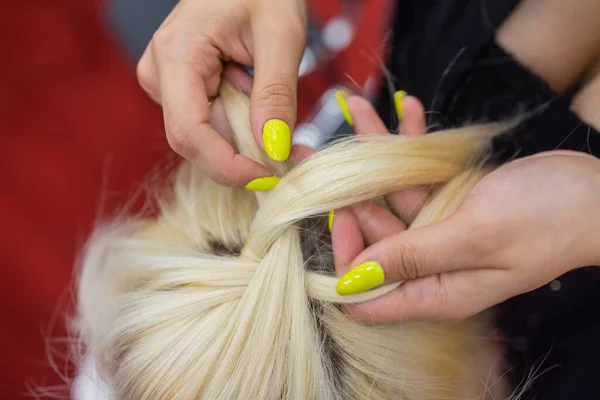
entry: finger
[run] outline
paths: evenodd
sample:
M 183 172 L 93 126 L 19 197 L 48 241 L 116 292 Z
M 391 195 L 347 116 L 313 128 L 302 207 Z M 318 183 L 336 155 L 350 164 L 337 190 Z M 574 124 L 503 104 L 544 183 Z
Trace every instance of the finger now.
M 210 123 L 214 130 L 217 132 L 235 149 L 236 144 L 235 143 L 234 133 L 231 127 L 228 119 L 226 113 L 225 109 L 224 104 L 221 98 L 217 97 L 213 102 L 210 108 Z
M 413 188 L 407 189 L 391 193 L 385 197 L 387 203 L 396 216 L 410 226 L 425 204 L 426 204 L 430 197 L 429 191 L 424 187 L 417 187 Z
M 315 150 L 310 147 L 303 145 L 296 145 L 292 147 L 290 159 L 294 165 L 297 165 L 303 161 L 311 155 L 315 153 Z
M 299 66 L 304 50 L 306 38 L 306 27 L 304 21 L 295 16 L 294 11 L 283 7 L 271 7 L 272 8 L 258 10 L 253 19 L 254 39 L 254 85 L 251 98 L 250 114 L 251 126 L 257 140 L 271 159 L 279 161 L 287 160 L 291 150 L 291 134 L 296 123 L 297 85 Z M 275 3 L 269 2 L 271 6 Z
M 380 134 L 388 134 L 387 129 L 372 105 L 369 101 L 361 96 L 336 96 L 342 109 L 347 109 L 350 115 L 357 135 Z M 420 187 L 396 192 L 385 197 L 394 212 L 404 221 L 412 221 L 426 202 L 429 196 L 426 189 Z M 424 109 L 420 101 L 413 97 L 404 97 L 404 122 L 408 127 L 408 133 L 415 135 L 425 133 L 425 126 Z M 365 235 L 382 238 L 388 236 L 376 235 L 376 229 L 371 229 L 372 225 L 379 223 L 360 213 L 364 218 L 358 220 L 362 230 L 365 222 L 363 236 L 369 245 L 380 239 L 369 240 Z M 382 209 L 380 213 L 384 212 L 387 223 L 394 225 L 397 233 L 405 229 L 405 225 L 390 213 Z
M 344 101 L 343 97 L 338 97 L 338 101 L 342 102 L 345 101 L 353 122 L 355 132 L 357 135 L 380 134 L 389 134 L 388 130 L 371 104 L 367 99 L 359 96 L 349 96 Z
M 357 221 L 353 214 L 348 209 L 341 209 L 335 211 L 332 227 L 331 238 L 332 236 L 332 246 L 334 258 L 334 262 L 336 273 L 340 276 L 347 272 L 350 267 L 350 263 L 364 248 L 364 244 Z
M 229 64 L 225 66 L 223 74 L 223 78 L 234 87 L 243 93 L 250 95 L 252 91 L 253 84 L 253 80 L 252 76 L 247 73 L 240 65 L 234 64 Z
M 408 230 L 381 240 L 361 252 L 352 263 L 353 267 L 348 273 L 339 280 L 337 290 L 340 295 L 346 295 L 360 293 L 371 289 L 384 283 L 401 282 L 440 273 L 472 268 L 472 242 L 469 235 L 471 231 L 467 225 L 461 223 L 459 218 L 454 215 L 433 225 Z
M 373 107 L 365 98 L 358 96 L 349 96 L 347 92 L 340 90 L 336 94 L 336 98 L 340 107 L 343 111 L 345 117 L 350 124 L 354 125 L 355 131 L 357 135 L 376 134 L 385 134 L 389 133 Z M 367 227 L 367 232 L 372 232 L 371 228 Z M 388 214 L 396 219 L 391 213 Z M 306 155 L 310 154 L 308 151 Z
M 371 201 L 367 201 L 350 207 L 352 213 L 356 219 L 362 236 L 366 246 L 369 246 L 387 237 L 400 233 L 406 229 L 406 225 L 391 212 Z
M 403 117 L 400 126 L 400 134 L 405 135 L 418 135 L 425 134 L 427 129 L 426 123 L 425 112 L 423 105 L 416 97 L 410 96 L 406 96 L 398 100 L 402 102 Z
M 218 134 L 210 125 L 210 116 L 208 100 L 203 78 L 195 71 L 190 69 L 187 65 L 175 62 L 172 58 L 165 57 L 160 64 L 159 72 L 161 77 L 161 93 L 167 137 L 172 148 L 185 158 L 196 165 L 213 180 L 222 185 L 241 187 L 258 177 L 271 175 L 265 167 L 254 161 L 235 153 L 231 145 Z
M 158 78 L 150 46 L 148 46 L 145 50 L 137 65 L 136 72 L 138 82 L 142 88 L 153 101 L 160 105 L 161 103 L 160 93 L 158 85 Z
M 418 187 L 394 192 L 386 196 L 386 201 L 395 214 L 407 224 L 410 225 L 430 197 L 427 189 L 423 187 Z M 395 100 L 402 102 L 401 107 L 395 107 L 402 110 L 402 121 L 400 127 L 400 134 L 412 136 L 425 134 L 426 128 L 425 112 L 422 103 L 414 96 L 395 96 Z
M 502 290 L 506 285 L 511 286 L 510 272 L 504 270 L 482 269 L 449 272 L 438 275 L 432 275 L 407 282 L 395 290 L 385 295 L 370 301 L 358 304 L 352 304 L 344 307 L 346 312 L 356 321 L 384 324 L 414 321 L 441 322 L 457 322 L 470 317 L 511 297 L 510 290 Z
M 331 234 L 334 245 L 334 256 L 337 274 L 344 274 L 350 267 L 350 261 L 356 257 L 364 248 L 365 244 L 372 243 L 383 235 L 403 229 L 403 224 L 392 214 L 372 202 L 364 202 L 335 213 L 336 225 L 336 232 Z M 354 126 L 356 134 L 386 134 L 387 130 L 371 104 L 366 99 L 359 96 L 350 96 L 344 91 L 337 91 L 336 98 L 348 122 Z
M 358 221 L 363 238 L 368 246 L 386 237 L 400 232 L 406 229 L 406 225 L 392 213 L 378 206 L 371 201 L 351 208 Z M 374 108 L 367 99 L 357 96 L 348 96 L 346 102 L 347 108 L 352 117 L 356 135 L 383 134 L 390 134 Z M 409 212 L 416 215 L 427 199 L 426 192 L 422 187 L 398 192 L 385 197 L 393 200 L 398 199 L 397 203 L 399 211 L 406 207 L 404 199 L 410 201 Z M 418 116 L 418 110 L 413 103 L 406 114 L 409 121 Z M 339 96 L 337 101 L 344 101 L 344 97 Z M 398 213 L 402 217 L 408 213 Z M 421 104 L 417 101 L 417 106 Z

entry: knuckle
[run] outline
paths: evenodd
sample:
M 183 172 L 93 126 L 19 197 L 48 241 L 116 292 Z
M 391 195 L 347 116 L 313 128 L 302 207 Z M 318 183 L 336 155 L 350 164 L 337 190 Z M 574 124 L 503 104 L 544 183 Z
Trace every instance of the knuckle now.
M 217 48 L 219 43 L 223 43 L 231 35 L 231 31 L 224 22 L 218 19 L 204 19 L 201 29 L 195 30 L 184 29 L 179 25 L 167 25 L 156 30 L 152 38 L 151 43 L 154 49 L 164 53 L 165 52 L 172 49 L 184 49 L 194 54 L 197 54 L 197 50 L 209 47 Z
M 142 89 L 152 96 L 155 95 L 156 90 L 156 86 L 152 76 L 151 69 L 146 60 L 142 59 L 137 65 L 136 69 L 136 73 L 138 82 Z
M 216 82 L 220 82 L 220 75 L 222 71 L 223 65 L 221 61 L 223 59 L 223 55 L 217 46 L 213 44 L 209 38 L 200 34 L 199 36 L 190 47 L 187 53 L 189 55 L 188 64 L 196 73 L 202 76 L 213 76 L 218 78 Z
M 159 28 L 154 34 L 151 41 L 151 54 L 159 61 L 166 58 L 171 58 L 176 60 L 185 61 L 191 60 L 196 53 L 207 43 L 204 35 L 197 35 L 191 36 L 189 32 L 181 31 L 182 30 L 168 26 L 167 27 Z
M 287 109 L 294 106 L 296 99 L 295 89 L 290 84 L 282 83 L 284 79 L 280 79 L 280 82 L 268 84 L 257 91 L 254 96 L 254 101 L 260 105 L 267 105 L 274 108 Z
M 183 127 L 175 125 L 170 125 L 167 130 L 167 140 L 170 146 L 173 150 L 184 158 L 200 167 L 210 179 L 223 186 L 234 186 L 236 176 L 231 168 L 224 168 L 225 160 L 220 160 L 220 165 L 213 165 L 207 164 L 200 151 L 196 146 L 196 142 L 192 134 L 188 130 Z
M 212 179 L 218 184 L 222 186 L 233 186 L 234 182 L 234 178 L 231 172 L 227 170 L 216 170 L 218 171 L 213 171 L 211 178 Z
M 154 34 L 151 41 L 151 46 L 154 54 L 160 54 L 174 47 L 176 43 L 180 40 L 180 34 L 169 28 L 159 28 Z
M 202 31 L 204 40 L 210 41 L 226 36 L 232 29 L 227 29 L 227 25 L 221 19 L 217 18 L 209 18 L 204 21 Z
M 420 252 L 414 247 L 410 245 L 405 245 L 395 250 L 395 258 L 394 263 L 396 271 L 395 272 L 400 278 L 411 280 L 421 277 L 422 257 Z
M 201 33 L 193 35 L 175 30 L 175 28 L 161 28 L 155 33 L 151 42 L 151 53 L 159 64 L 163 61 L 167 59 L 173 60 L 184 65 L 200 75 L 211 74 L 221 71 L 223 55 L 215 41 L 215 38 L 218 33 L 206 33 L 206 29 Z
M 187 130 L 180 126 L 175 125 L 171 125 L 167 127 L 167 140 L 170 146 L 175 152 L 179 154 L 183 157 L 187 159 L 194 158 L 195 152 L 195 148 L 193 145 L 193 141 L 192 137 Z

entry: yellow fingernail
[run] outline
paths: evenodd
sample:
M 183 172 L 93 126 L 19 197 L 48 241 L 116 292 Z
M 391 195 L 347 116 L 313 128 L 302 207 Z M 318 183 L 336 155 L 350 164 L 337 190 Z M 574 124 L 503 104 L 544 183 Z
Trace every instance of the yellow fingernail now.
M 328 219 L 328 227 L 330 233 L 332 230 L 333 222 L 334 220 L 334 216 L 335 214 L 333 210 L 329 212 Z
M 349 112 L 348 106 L 346 100 L 349 96 L 348 92 L 340 89 L 335 92 L 335 97 L 338 103 L 342 113 L 345 119 L 350 126 L 353 126 L 353 123 L 351 115 Z
M 263 177 L 257 178 L 248 183 L 245 187 L 246 189 L 254 191 L 268 191 L 274 188 L 279 182 L 280 178 L 276 176 L 267 176 Z
M 337 283 L 336 290 L 339 295 L 349 295 L 361 293 L 374 288 L 382 284 L 385 278 L 383 269 L 377 262 L 369 261 L 355 267 L 346 273 Z
M 401 90 L 394 93 L 394 100 L 396 112 L 400 120 L 403 119 L 403 99 L 408 95 L 406 91 Z
M 278 161 L 285 161 L 289 156 L 291 148 L 291 133 L 288 124 L 283 121 L 277 119 L 273 119 L 266 122 L 263 127 L 263 136 L 262 136 L 265 152 L 272 159 Z

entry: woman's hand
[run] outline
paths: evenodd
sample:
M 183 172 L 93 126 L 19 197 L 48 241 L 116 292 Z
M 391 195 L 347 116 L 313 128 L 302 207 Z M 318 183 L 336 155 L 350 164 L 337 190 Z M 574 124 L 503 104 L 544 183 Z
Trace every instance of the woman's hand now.
M 392 292 L 369 302 L 347 306 L 347 310 L 353 317 L 366 322 L 386 323 L 410 320 L 458 320 L 466 318 L 516 295 L 538 288 L 571 269 L 597 263 L 600 259 L 599 241 L 596 236 L 600 226 L 600 160 L 583 153 L 555 151 L 516 160 L 497 169 L 477 184 L 459 209 L 449 218 L 428 227 L 404 230 L 414 214 L 407 211 L 419 209 L 423 201 L 413 198 L 414 208 L 405 202 L 398 204 L 399 210 L 392 205 L 396 215 L 374 204 L 336 211 L 332 231 L 336 268 L 340 276 L 346 274 L 350 268 L 368 262 L 375 262 L 370 271 L 379 277 L 382 271 L 386 282 L 408 281 Z M 350 273 L 342 278 L 349 287 L 368 289 L 370 282 L 381 283 L 364 272 Z M 408 123 L 408 114 L 403 123 Z
M 139 81 L 148 94 L 163 107 L 167 138 L 172 148 L 182 156 L 200 167 L 210 177 L 222 185 L 243 186 L 255 178 L 270 175 L 269 171 L 258 163 L 235 153 L 234 148 L 211 125 L 209 98 L 216 97 L 223 70 L 223 62 L 232 61 L 243 65 L 254 66 L 255 75 L 252 92 L 250 114 L 252 129 L 258 142 L 272 159 L 282 161 L 288 158 L 291 146 L 291 133 L 296 121 L 296 95 L 298 71 L 306 40 L 306 19 L 305 0 L 181 0 L 155 34 L 138 65 Z

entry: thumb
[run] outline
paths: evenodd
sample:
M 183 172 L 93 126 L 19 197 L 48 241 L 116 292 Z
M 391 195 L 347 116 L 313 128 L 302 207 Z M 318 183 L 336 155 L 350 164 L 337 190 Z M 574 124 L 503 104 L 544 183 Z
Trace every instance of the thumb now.
M 250 114 L 251 126 L 258 143 L 262 144 L 267 155 L 272 159 L 278 161 L 288 160 L 291 148 L 291 133 L 296 123 L 297 89 L 298 74 L 300 62 L 304 51 L 306 38 L 306 26 L 303 19 L 289 10 L 274 8 L 269 8 L 257 13 L 253 22 L 254 38 L 254 84 L 251 97 Z
M 513 295 L 510 289 L 514 287 L 514 277 L 508 271 L 492 269 L 470 269 L 429 276 L 409 281 L 405 283 L 395 290 L 384 295 L 363 303 L 349 304 L 344 306 L 345 311 L 355 320 L 367 323 L 385 324 L 412 321 L 433 321 L 458 322 L 470 317 L 509 298 Z
M 467 229 L 459 224 L 455 218 L 450 217 L 433 225 L 407 230 L 382 240 L 369 247 L 359 254 L 352 263 L 353 267 L 337 282 L 337 292 L 341 295 L 348 295 L 364 292 L 385 283 L 413 280 L 431 275 L 470 268 L 471 264 L 470 240 Z

